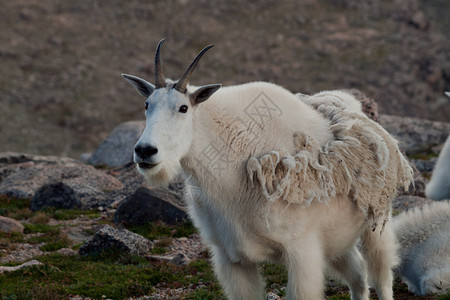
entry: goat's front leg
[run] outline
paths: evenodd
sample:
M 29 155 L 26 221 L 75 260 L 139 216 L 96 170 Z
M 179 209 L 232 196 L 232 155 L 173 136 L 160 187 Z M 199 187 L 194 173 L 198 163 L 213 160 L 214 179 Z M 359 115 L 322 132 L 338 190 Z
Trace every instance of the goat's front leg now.
M 288 272 L 287 300 L 304 300 L 323 299 L 324 279 L 324 257 L 321 245 L 317 237 L 302 238 L 296 242 L 293 239 L 285 248 L 285 262 Z
M 220 248 L 214 246 L 212 250 L 213 254 L 213 261 L 215 273 L 223 287 L 227 296 L 227 299 L 234 300 L 259 300 L 264 298 L 264 290 L 265 284 L 260 274 L 256 263 L 238 261 L 240 262 L 235 262 L 231 261 L 227 254 Z

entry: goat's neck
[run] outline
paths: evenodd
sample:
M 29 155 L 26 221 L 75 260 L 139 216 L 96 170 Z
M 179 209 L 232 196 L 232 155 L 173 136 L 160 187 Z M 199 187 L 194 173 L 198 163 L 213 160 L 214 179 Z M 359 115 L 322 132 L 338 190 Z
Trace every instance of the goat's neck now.
M 218 187 L 226 189 L 228 185 L 234 186 L 236 178 L 236 163 L 243 160 L 243 157 L 237 157 L 243 153 L 230 153 L 227 143 L 219 133 L 227 131 L 234 121 L 235 116 L 229 115 L 225 111 L 217 109 L 211 105 L 209 106 L 204 103 L 199 106 L 195 116 L 193 130 L 193 139 L 189 153 L 181 160 L 181 164 L 185 172 L 195 180 L 202 188 L 209 187 Z M 230 178 L 232 173 L 235 178 Z

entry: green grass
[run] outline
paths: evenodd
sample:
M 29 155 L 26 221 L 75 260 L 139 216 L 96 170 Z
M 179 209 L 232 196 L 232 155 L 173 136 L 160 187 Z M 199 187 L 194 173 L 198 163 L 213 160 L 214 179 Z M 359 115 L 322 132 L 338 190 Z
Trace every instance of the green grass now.
M 63 209 L 47 208 L 43 211 L 48 214 L 53 218 L 57 220 L 70 220 L 75 219 L 79 217 L 86 217 L 91 218 L 91 219 L 100 217 L 100 213 L 96 210 L 87 210 L 67 209 Z
M 25 234 L 38 233 L 47 233 L 54 234 L 59 232 L 59 229 L 54 226 L 52 226 L 45 224 L 39 224 L 27 223 L 23 223 L 24 228 L 24 232 Z
M 101 255 L 94 258 L 90 257 L 67 257 L 54 254 L 38 258 L 39 261 L 43 262 L 45 266 L 36 266 L 10 273 L 6 276 L 0 276 L 0 296 L 4 299 L 65 299 L 70 295 L 79 295 L 99 299 L 104 295 L 109 298 L 122 299 L 129 297 L 146 295 L 152 292 L 156 284 L 163 284 L 164 287 L 171 288 L 194 285 L 201 283 L 207 286 L 207 290 L 198 290 L 186 299 L 220 299 L 222 292 L 207 261 L 194 261 L 187 267 L 181 267 L 169 264 L 159 263 L 150 263 L 139 257 L 122 257 Z
M 72 256 L 68 257 L 54 253 L 35 258 L 45 264 L 6 274 L 0 275 L 0 299 L 68 299 L 70 295 L 78 295 L 102 300 L 103 295 L 109 298 L 118 299 L 148 295 L 157 290 L 155 287 L 173 289 L 184 287 L 193 289 L 180 299 L 198 300 L 203 299 L 225 299 L 222 289 L 214 275 L 211 264 L 205 259 L 193 261 L 189 266 L 178 266 L 162 262 L 151 262 L 142 257 L 108 251 L 89 257 Z M 71 245 L 61 226 L 51 226 L 47 224 L 50 218 L 61 220 L 70 220 L 82 216 L 96 218 L 101 215 L 96 211 L 49 209 L 39 212 L 24 212 L 29 204 L 26 200 L 12 201 L 4 197 L 0 199 L 0 208 L 9 215 L 24 216 L 24 233 L 0 233 L 0 247 L 7 249 L 17 243 L 25 242 L 40 245 L 41 250 L 51 252 Z M 179 225 L 166 225 L 161 223 L 134 226 L 128 229 L 156 241 L 152 254 L 164 254 L 174 238 L 193 235 L 197 231 L 191 223 Z M 284 288 L 287 283 L 287 273 L 285 267 L 280 264 L 261 264 L 261 270 L 266 280 L 267 291 L 278 290 L 277 295 L 285 296 Z M 345 287 L 338 286 L 327 289 L 328 299 L 340 300 L 351 299 Z M 406 286 L 397 278 L 394 287 L 395 294 L 401 298 L 408 294 Z M 450 300 L 449 295 L 429 299 Z M 19 263 L 10 263 L 4 265 L 16 265 Z M 91 235 L 96 232 L 88 230 Z M 80 248 L 77 244 L 73 249 Z
M 29 209 L 30 205 L 30 199 L 19 199 L 2 195 L 0 198 L 0 215 L 18 220 L 29 219 L 39 219 L 41 220 L 34 223 L 45 223 L 45 219 L 47 221 L 51 218 L 58 220 L 70 220 L 75 219 L 82 216 L 90 218 L 96 218 L 100 217 L 100 213 L 96 210 L 89 210 L 67 209 L 61 209 L 50 207 L 45 208 L 38 212 L 33 212 Z
M 21 233 L 17 232 L 8 233 L 0 232 L 0 246 L 4 243 L 19 243 L 24 241 L 25 237 L 25 235 Z
M 187 222 L 186 224 L 181 225 L 168 225 L 161 223 L 151 223 L 144 225 L 133 226 L 127 229 L 133 232 L 141 235 L 150 240 L 160 239 L 169 237 L 172 238 L 187 237 L 197 232 L 196 228 L 195 228 L 191 222 Z
M 62 238 L 58 240 L 53 242 L 50 242 L 40 247 L 40 250 L 49 252 L 50 251 L 56 251 L 62 248 L 66 248 L 70 246 L 70 241 L 66 238 Z
M 30 204 L 30 199 L 20 199 L 9 197 L 2 195 L 0 198 L 0 215 L 6 217 L 12 218 L 18 220 L 25 219 L 31 217 L 32 213 L 29 208 Z
M 425 153 L 421 153 L 410 155 L 407 157 L 411 159 L 426 160 L 430 160 L 430 159 L 438 157 L 438 154 L 433 152 L 429 152 Z

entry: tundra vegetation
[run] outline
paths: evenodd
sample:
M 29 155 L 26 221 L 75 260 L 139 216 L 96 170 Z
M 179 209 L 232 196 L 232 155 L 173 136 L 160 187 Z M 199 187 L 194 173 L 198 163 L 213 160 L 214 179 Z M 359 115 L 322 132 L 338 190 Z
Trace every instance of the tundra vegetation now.
M 64 256 L 51 251 L 47 255 L 36 257 L 43 265 L 0 275 L 0 299 L 66 299 L 76 295 L 93 299 L 100 299 L 104 296 L 113 299 L 124 299 L 128 297 L 142 297 L 155 291 L 157 286 L 169 289 L 185 288 L 187 292 L 182 295 L 180 299 L 225 299 L 223 292 L 213 273 L 208 257 L 194 261 L 188 266 L 177 266 L 166 263 L 155 263 L 138 256 L 126 257 L 111 253 L 105 253 L 96 257 Z M 0 215 L 10 217 L 31 225 L 33 220 L 55 219 L 68 221 L 67 226 L 74 226 L 77 220 L 84 217 L 101 220 L 101 213 L 94 211 L 71 210 L 63 209 L 35 212 L 29 211 L 29 200 L 14 199 L 4 197 L 0 198 Z M 3 249 L 22 243 L 45 245 L 50 235 L 57 239 L 64 226 L 51 226 L 44 224 L 39 229 L 27 230 L 22 234 L 8 234 L 0 233 L 0 248 Z M 172 226 L 161 224 L 150 224 L 146 226 L 139 226 L 128 229 L 152 239 L 170 238 L 177 236 L 188 236 L 196 230 L 191 224 Z M 276 264 L 261 264 L 262 270 L 267 282 L 267 290 L 283 295 L 287 280 L 287 273 L 283 266 Z M 438 296 L 418 297 L 409 292 L 406 285 L 396 278 L 394 286 L 395 299 L 450 299 L 448 296 Z M 329 281 L 326 292 L 327 299 L 350 299 L 348 288 L 337 282 Z M 64 246 L 77 250 L 81 244 L 70 244 Z M 1 265 L 13 266 L 20 263 L 9 263 Z M 375 293 L 371 293 L 371 299 L 376 299 Z M 188 290 L 189 286 L 198 288 Z M 38 233 L 42 237 L 34 237 Z M 55 238 L 50 239 L 55 242 Z

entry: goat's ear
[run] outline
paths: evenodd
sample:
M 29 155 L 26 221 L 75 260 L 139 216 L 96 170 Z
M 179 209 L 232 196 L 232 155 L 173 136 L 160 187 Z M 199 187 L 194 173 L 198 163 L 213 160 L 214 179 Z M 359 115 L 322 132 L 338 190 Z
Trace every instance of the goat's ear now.
M 134 86 L 139 93 L 143 96 L 147 98 L 152 94 L 155 89 L 155 86 L 141 78 L 131 75 L 125 74 L 121 74 L 123 78 L 125 78 L 130 84 Z
M 206 85 L 199 88 L 191 94 L 189 95 L 192 105 L 196 105 L 205 101 L 217 91 L 222 85 L 220 84 L 209 84 L 211 85 Z

